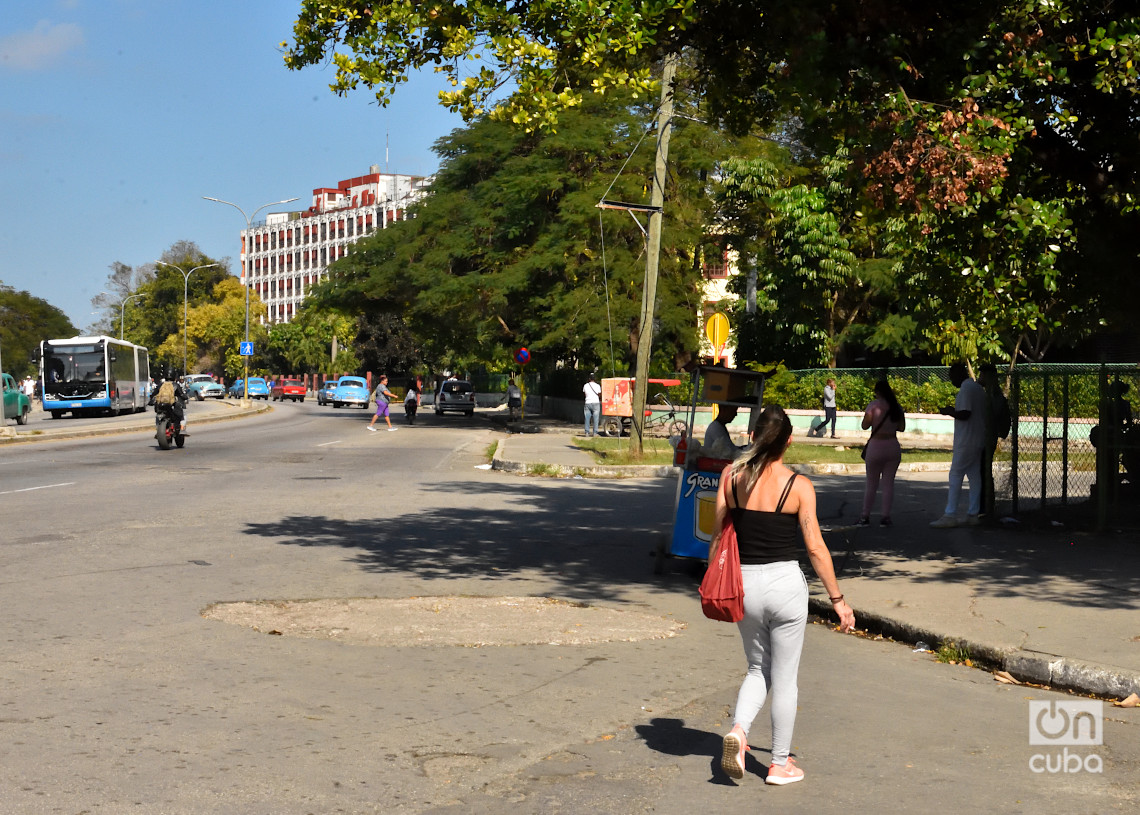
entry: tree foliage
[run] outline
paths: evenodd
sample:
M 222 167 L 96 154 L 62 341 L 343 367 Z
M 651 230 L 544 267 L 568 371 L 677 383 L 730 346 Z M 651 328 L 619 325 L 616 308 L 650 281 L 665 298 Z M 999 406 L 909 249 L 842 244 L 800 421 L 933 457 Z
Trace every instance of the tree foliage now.
M 187 331 L 191 349 L 190 366 L 193 372 L 223 373 L 231 379 L 243 375 L 246 361 L 240 354 L 240 342 L 245 339 L 245 304 L 246 290 L 237 277 L 227 276 L 215 284 L 207 296 L 199 298 L 198 304 L 189 310 Z M 258 353 L 249 363 L 256 371 L 264 372 L 266 359 L 267 329 L 262 323 L 268 312 L 255 294 L 250 292 L 249 337 Z M 170 335 L 151 357 L 176 370 L 181 370 L 181 331 Z
M 375 89 L 382 103 L 410 70 L 433 65 L 455 84 L 440 100 L 471 120 L 485 112 L 530 128 L 551 129 L 591 96 L 622 87 L 652 93 L 651 68 L 666 53 L 683 53 L 699 79 L 702 101 L 710 118 L 740 132 L 759 124 L 793 123 L 797 138 L 819 159 L 844 145 L 863 176 L 863 191 L 879 199 L 865 214 L 914 249 L 898 260 L 910 297 L 906 315 L 940 354 L 1040 355 L 1051 343 L 1076 340 L 1093 327 L 1128 328 L 1140 289 L 1131 237 L 1136 231 L 1140 153 L 1134 149 L 1140 118 L 1140 20 L 1135 5 L 1114 0 L 1081 4 L 1062 0 L 966 0 L 952 5 L 822 0 L 788 3 L 672 0 L 477 0 L 413 5 L 400 0 L 304 0 L 285 61 L 293 69 L 321 63 L 330 55 L 338 73 L 333 88 L 341 94 L 360 84 Z M 817 198 L 801 197 L 801 210 L 825 218 Z M 907 328 L 900 319 L 879 340 L 901 339 Z
M 483 118 L 436 143 L 442 162 L 429 198 L 416 209 L 413 216 L 359 242 L 348 256 L 330 267 L 330 279 L 315 292 L 316 299 L 334 307 L 397 317 L 419 340 L 423 360 L 447 369 L 474 363 L 509 365 L 513 349 L 525 344 L 539 365 L 610 366 L 612 337 L 614 366 L 624 374 L 633 359 L 645 264 L 645 236 L 627 212 L 607 211 L 600 218 L 595 204 L 607 193 L 612 200 L 645 201 L 653 162 L 651 140 L 634 150 L 651 123 L 651 112 L 611 95 L 585 99 L 581 108 L 563 114 L 558 132 L 528 133 L 510 124 Z M 672 352 L 695 348 L 700 272 L 697 252 L 709 214 L 704 180 L 722 146 L 707 127 L 692 122 L 679 129 L 673 138 L 674 161 L 667 181 L 669 202 L 656 311 L 659 365 L 671 367 Z
M 33 354 L 42 340 L 74 337 L 78 332 L 64 312 L 46 301 L 25 291 L 19 291 L 0 283 L 0 363 L 5 371 L 18 379 L 36 372 Z
M 289 323 L 278 324 L 270 327 L 267 350 L 267 364 L 272 371 L 297 374 L 310 373 L 358 372 L 361 368 L 361 356 L 356 342 L 357 331 L 356 320 L 342 314 L 320 309 L 306 304 Z M 334 363 L 331 355 L 335 336 L 337 345 L 337 356 Z

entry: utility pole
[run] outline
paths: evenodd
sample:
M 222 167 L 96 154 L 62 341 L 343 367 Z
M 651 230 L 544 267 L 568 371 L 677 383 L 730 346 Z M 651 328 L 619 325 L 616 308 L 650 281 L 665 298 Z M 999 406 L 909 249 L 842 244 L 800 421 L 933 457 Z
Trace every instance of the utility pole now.
M 648 383 L 648 370 L 651 358 L 662 225 L 664 194 L 674 101 L 673 88 L 678 58 L 676 53 L 665 56 L 663 72 L 658 127 L 655 169 L 651 193 L 651 211 L 649 215 L 647 257 L 640 327 L 637 350 L 630 450 L 637 455 L 643 453 L 644 414 Z

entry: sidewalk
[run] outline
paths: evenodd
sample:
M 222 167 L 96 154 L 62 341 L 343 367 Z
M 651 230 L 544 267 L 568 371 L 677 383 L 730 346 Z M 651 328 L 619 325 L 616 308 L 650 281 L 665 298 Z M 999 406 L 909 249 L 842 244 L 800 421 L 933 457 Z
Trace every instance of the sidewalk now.
M 860 629 L 912 643 L 925 642 L 933 649 L 952 642 L 985 667 L 1004 670 L 1021 680 L 1119 700 L 1140 689 L 1140 545 L 1119 536 L 1075 533 L 1062 527 L 1031 528 L 1010 519 L 991 525 L 943 530 L 928 527 L 942 513 L 946 495 L 946 472 L 900 471 L 897 481 L 892 528 L 854 526 L 861 505 L 864 482 L 860 466 L 812 474 L 819 498 L 818 510 L 844 592 L 856 613 Z M 590 455 L 571 444 L 575 426 L 540 418 L 520 423 L 524 430 L 499 439 L 493 467 L 520 473 L 557 466 L 565 476 L 661 477 L 663 489 L 672 489 L 677 470 L 669 467 L 598 467 Z M 812 581 L 812 612 L 829 615 L 831 607 L 817 581 Z M 794 443 L 836 444 L 835 440 L 809 440 L 797 435 Z

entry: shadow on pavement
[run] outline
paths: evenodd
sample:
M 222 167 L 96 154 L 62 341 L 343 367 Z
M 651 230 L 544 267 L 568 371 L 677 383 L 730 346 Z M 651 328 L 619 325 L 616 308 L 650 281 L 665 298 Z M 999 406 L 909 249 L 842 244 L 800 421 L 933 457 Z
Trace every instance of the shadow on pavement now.
M 465 579 L 481 576 L 510 581 L 514 571 L 539 570 L 558 583 L 563 596 L 579 600 L 621 599 L 623 586 L 634 584 L 660 591 L 675 591 L 679 581 L 653 575 L 652 553 L 659 535 L 671 527 L 673 485 L 658 480 L 598 486 L 577 481 L 573 491 L 561 491 L 546 482 L 537 488 L 520 479 L 507 484 L 451 484 L 444 487 L 485 496 L 502 491 L 517 506 L 484 510 L 470 507 L 437 507 L 395 516 L 361 520 L 346 520 L 322 516 L 294 515 L 269 524 L 246 524 L 245 534 L 279 539 L 282 544 L 301 546 L 335 546 L 349 551 L 349 561 L 376 573 L 401 573 L 434 580 Z
M 935 583 L 971 583 L 977 593 L 994 597 L 1028 596 L 1034 599 L 1109 609 L 1140 609 L 1140 547 L 1127 540 L 1060 527 L 995 522 L 974 528 L 931 529 L 928 522 L 938 517 L 946 496 L 946 484 L 938 481 L 897 481 L 894 509 L 895 528 L 851 528 L 861 509 L 863 479 L 852 479 L 846 483 L 834 478 L 816 477 L 821 525 L 845 525 L 826 535 L 841 575 L 887 580 L 901 577 L 914 584 Z

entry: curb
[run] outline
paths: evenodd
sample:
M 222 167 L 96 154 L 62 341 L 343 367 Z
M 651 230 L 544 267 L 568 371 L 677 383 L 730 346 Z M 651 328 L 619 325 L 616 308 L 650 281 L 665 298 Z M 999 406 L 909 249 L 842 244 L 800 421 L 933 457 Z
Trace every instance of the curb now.
M 505 458 L 503 454 L 506 439 L 499 441 L 492 462 L 492 469 L 522 475 L 532 474 L 531 468 L 541 467 L 542 471 L 533 473 L 540 476 L 566 478 L 578 476 L 605 479 L 646 478 L 670 478 L 675 476 L 679 470 L 673 465 L 602 465 L 574 466 L 558 465 L 535 462 L 523 462 Z M 865 464 L 809 463 L 789 465 L 791 469 L 804 475 L 860 475 L 866 472 Z M 950 462 L 920 462 L 900 465 L 899 472 L 949 472 Z M 566 432 L 559 429 L 544 429 L 534 432 Z
M 967 639 L 939 633 L 877 614 L 854 609 L 860 629 L 911 645 L 921 641 L 929 643 L 935 651 L 940 644 L 952 642 L 968 650 L 975 665 L 992 670 L 1004 670 L 1019 680 L 1103 698 L 1122 699 L 1133 693 L 1140 693 L 1140 674 L 1115 668 L 1039 652 L 1005 649 Z M 809 600 L 809 611 L 825 619 L 832 619 L 831 603 L 812 596 Z
M 97 426 L 84 428 L 18 433 L 13 436 L 0 436 L 0 445 L 17 444 L 81 438 L 88 437 L 116 435 L 153 430 L 153 420 L 134 422 L 120 426 Z M 265 404 L 251 407 L 248 411 L 241 409 L 239 405 L 231 405 L 226 402 L 218 402 L 229 408 L 239 412 L 228 415 L 215 416 L 203 418 L 194 421 L 195 426 L 231 421 L 273 410 L 272 406 Z
M 649 478 L 669 478 L 675 476 L 677 470 L 671 465 L 637 465 L 615 466 L 598 465 L 588 466 L 572 466 L 522 462 L 504 458 L 505 440 L 500 440 L 496 447 L 492 460 L 492 469 L 525 476 L 532 475 L 561 478 L 586 477 L 602 479 Z M 534 467 L 543 467 L 542 472 L 531 472 Z

